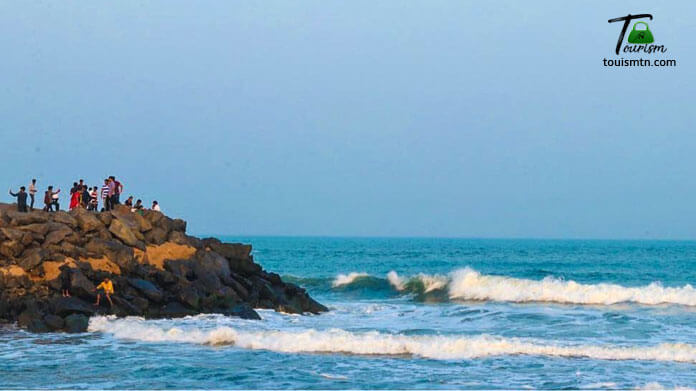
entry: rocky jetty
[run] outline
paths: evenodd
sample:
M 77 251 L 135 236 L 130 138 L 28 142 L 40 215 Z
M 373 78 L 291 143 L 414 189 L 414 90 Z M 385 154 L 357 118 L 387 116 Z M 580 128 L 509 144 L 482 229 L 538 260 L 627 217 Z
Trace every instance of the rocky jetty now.
M 253 308 L 266 308 L 289 313 L 320 313 L 328 309 L 312 299 L 300 286 L 283 282 L 278 274 L 267 272 L 252 260 L 251 245 L 223 243 L 215 238 L 200 239 L 186 234 L 186 222 L 180 219 L 172 219 L 159 212 L 149 210 L 140 215 L 121 205 L 114 211 L 95 213 L 80 209 L 50 213 L 42 211 L 19 213 L 14 205 L 0 204 L 0 322 L 16 322 L 19 326 L 35 332 L 60 331 L 81 332 L 86 330 L 89 316 L 97 314 L 113 314 L 117 316 L 142 316 L 146 318 L 170 318 L 205 313 L 217 313 L 248 318 L 260 318 Z M 98 307 L 94 305 L 96 294 L 94 287 L 108 276 L 114 283 L 113 307 L 104 299 Z M 71 297 L 62 297 L 60 275 L 64 266 L 69 267 Z

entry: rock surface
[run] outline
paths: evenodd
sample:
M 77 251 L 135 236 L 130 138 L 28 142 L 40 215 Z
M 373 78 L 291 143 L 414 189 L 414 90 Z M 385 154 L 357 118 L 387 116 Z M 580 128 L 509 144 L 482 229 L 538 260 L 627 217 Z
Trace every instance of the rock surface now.
M 300 286 L 283 282 L 277 274 L 264 271 L 253 259 L 250 245 L 223 243 L 214 238 L 200 239 L 185 234 L 186 222 L 180 219 L 172 219 L 157 211 L 147 211 L 141 216 L 122 206 L 113 211 L 97 213 L 79 209 L 68 212 L 49 213 L 42 211 L 18 213 L 14 205 L 0 204 L 0 321 L 13 322 L 33 332 L 61 331 L 82 332 L 86 330 L 89 317 L 96 314 L 133 315 L 148 318 L 178 317 L 202 313 L 217 313 L 251 319 L 261 319 L 253 308 L 266 308 L 289 313 L 321 313 L 328 309 L 314 300 Z M 96 298 L 95 288 L 107 276 L 114 282 L 113 308 L 103 299 L 99 308 L 93 304 Z M 71 297 L 63 298 L 61 292 L 61 272 L 66 266 L 70 269 Z

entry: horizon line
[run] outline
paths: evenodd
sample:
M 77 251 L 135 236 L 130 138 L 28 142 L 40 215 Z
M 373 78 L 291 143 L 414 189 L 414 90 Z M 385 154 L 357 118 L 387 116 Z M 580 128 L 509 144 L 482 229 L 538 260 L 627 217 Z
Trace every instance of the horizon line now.
M 641 241 L 666 242 L 696 242 L 696 238 L 687 239 L 683 238 L 637 238 L 633 237 L 627 238 L 609 238 L 587 237 L 511 237 L 477 236 L 439 236 L 417 235 L 328 235 L 306 234 L 222 234 L 200 233 L 186 233 L 198 237 L 233 237 L 250 238 L 254 237 L 263 238 L 312 238 L 355 239 L 449 239 L 472 240 L 534 240 L 557 241 L 632 241 L 637 242 Z

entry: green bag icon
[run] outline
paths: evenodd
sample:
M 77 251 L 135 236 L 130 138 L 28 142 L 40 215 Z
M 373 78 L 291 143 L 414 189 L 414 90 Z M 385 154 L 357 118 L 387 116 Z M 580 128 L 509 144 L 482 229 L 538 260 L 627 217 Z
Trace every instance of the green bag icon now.
M 634 44 L 648 44 L 654 42 L 654 38 L 649 28 L 647 23 L 639 21 L 634 24 L 633 28 L 628 37 L 628 42 Z M 645 30 L 637 30 L 636 28 L 639 23 L 645 25 Z

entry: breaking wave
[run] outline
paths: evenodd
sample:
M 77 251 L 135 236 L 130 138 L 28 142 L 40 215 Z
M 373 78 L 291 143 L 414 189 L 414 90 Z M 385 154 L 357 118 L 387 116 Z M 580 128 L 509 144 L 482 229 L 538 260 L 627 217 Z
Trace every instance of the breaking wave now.
M 555 302 L 559 303 L 608 305 L 620 303 L 635 303 L 647 305 L 674 304 L 696 306 L 696 290 L 690 285 L 675 288 L 671 287 L 664 287 L 658 283 L 652 283 L 646 286 L 634 287 L 625 287 L 620 285 L 604 283 L 596 284 L 582 284 L 571 280 L 567 281 L 550 277 L 540 280 L 531 280 L 489 275 L 484 275 L 470 268 L 466 268 L 450 273 L 449 298 L 468 300 L 489 300 L 511 302 Z
M 630 287 L 609 283 L 587 284 L 552 277 L 536 280 L 484 274 L 468 267 L 443 275 L 431 275 L 422 273 L 404 278 L 394 271 L 389 272 L 385 278 L 373 276 L 366 273 L 356 273 L 340 274 L 331 281 L 330 287 L 324 282 L 325 289 L 341 291 L 362 290 L 395 294 L 412 294 L 416 299 L 441 301 L 454 300 L 479 301 L 493 301 L 523 303 L 528 302 L 548 302 L 587 305 L 611 305 L 621 303 L 631 303 L 647 305 L 673 304 L 691 306 L 696 306 L 696 290 L 690 284 L 680 287 L 664 287 L 658 282 L 636 287 Z M 313 279 L 307 283 L 313 284 L 315 288 L 322 289 L 318 279 Z
M 150 342 L 172 342 L 215 345 L 232 345 L 243 349 L 266 350 L 287 353 L 335 353 L 365 355 L 386 355 L 413 356 L 441 360 L 472 359 L 491 356 L 512 355 L 526 355 L 564 357 L 582 357 L 603 360 L 631 360 L 666 361 L 696 363 L 696 346 L 687 344 L 671 343 L 649 346 L 567 345 L 542 342 L 531 340 L 484 335 L 474 336 L 408 335 L 373 332 L 356 333 L 340 329 L 320 330 L 311 329 L 299 331 L 247 331 L 224 326 L 208 330 L 193 328 L 166 327 L 138 318 L 116 319 L 112 317 L 94 317 L 90 319 L 89 331 L 111 334 L 116 338 Z
M 348 285 L 353 283 L 357 280 L 363 278 L 368 278 L 371 276 L 368 274 L 363 272 L 361 273 L 356 272 L 352 272 L 348 274 L 338 274 L 332 283 L 332 287 L 336 288 L 337 287 Z

